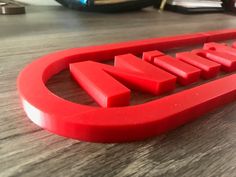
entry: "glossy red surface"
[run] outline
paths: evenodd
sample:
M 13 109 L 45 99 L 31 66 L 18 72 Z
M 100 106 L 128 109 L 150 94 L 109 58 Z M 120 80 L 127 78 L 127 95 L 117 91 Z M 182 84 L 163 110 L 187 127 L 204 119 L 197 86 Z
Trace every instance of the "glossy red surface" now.
M 68 68 L 70 64 L 89 60 L 101 62 L 112 59 L 116 56 L 131 53 L 135 55 L 140 55 L 145 51 L 159 50 L 163 51 L 178 47 L 183 47 L 196 44 L 202 44 L 206 42 L 218 40 L 231 39 L 236 36 L 236 30 L 224 30 L 226 31 L 209 32 L 153 39 L 100 46 L 89 47 L 76 49 L 71 49 L 51 54 L 36 60 L 25 68 L 19 75 L 17 85 L 21 101 L 24 109 L 28 117 L 36 124 L 48 130 L 60 135 L 85 141 L 98 142 L 119 142 L 134 141 L 143 139 L 160 134 L 175 128 L 197 118 L 202 115 L 216 108 L 236 99 L 236 76 L 235 74 L 175 94 L 143 104 L 134 106 L 105 108 L 93 107 L 70 102 L 59 97 L 50 92 L 45 85 L 48 79 L 63 70 Z

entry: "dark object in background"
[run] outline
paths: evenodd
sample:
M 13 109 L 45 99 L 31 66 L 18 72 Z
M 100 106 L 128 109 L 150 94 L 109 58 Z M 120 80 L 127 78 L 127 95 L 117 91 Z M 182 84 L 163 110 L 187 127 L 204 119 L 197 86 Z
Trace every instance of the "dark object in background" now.
M 25 14 L 25 8 L 24 6 L 19 4 L 15 2 L 10 1 L 6 1 L 0 0 L 0 14 L 7 15 L 21 14 Z
M 224 10 L 224 8 L 222 6 L 222 1 L 220 0 L 208 1 L 210 0 L 200 0 L 202 1 L 196 0 L 187 1 L 185 0 L 169 0 L 166 5 L 164 9 L 187 14 L 194 13 L 202 13 L 219 12 L 223 12 Z
M 222 0 L 223 2 L 223 6 L 227 12 L 228 11 L 236 12 L 236 0 Z
M 127 11 L 138 10 L 146 7 L 151 6 L 161 1 L 162 0 L 55 0 L 58 2 L 62 4 L 63 6 L 78 10 L 88 11 L 107 12 L 116 12 Z

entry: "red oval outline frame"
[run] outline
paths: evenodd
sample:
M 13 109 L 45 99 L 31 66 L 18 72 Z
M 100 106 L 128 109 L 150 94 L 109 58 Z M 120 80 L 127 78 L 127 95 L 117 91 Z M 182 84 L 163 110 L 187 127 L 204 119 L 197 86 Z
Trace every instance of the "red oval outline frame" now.
M 144 40 L 99 46 L 81 48 L 77 49 L 71 49 L 50 54 L 35 61 L 26 67 L 19 75 L 17 84 L 19 93 L 23 107 L 28 117 L 36 124 L 55 133 L 60 135 L 85 141 L 100 142 L 122 142 L 139 140 L 162 133 L 169 130 L 177 127 L 191 120 L 204 113 L 204 111 L 198 113 L 187 119 L 185 115 L 189 114 L 190 109 L 186 111 L 186 106 L 179 93 L 164 98 L 139 105 L 126 107 L 110 108 L 99 108 L 82 105 L 70 102 L 59 97 L 50 92 L 45 85 L 48 79 L 64 69 L 68 68 L 69 63 L 88 60 L 99 61 L 104 61 L 112 58 L 117 55 L 127 53 L 140 54 L 145 51 L 157 49 L 162 51 L 177 47 L 181 47 L 198 44 L 202 44 L 206 42 L 231 39 L 236 37 L 236 30 L 224 30 L 204 33 L 200 33 Z M 192 96 L 191 90 L 186 90 L 180 93 Z M 202 103 L 208 98 L 203 98 Z

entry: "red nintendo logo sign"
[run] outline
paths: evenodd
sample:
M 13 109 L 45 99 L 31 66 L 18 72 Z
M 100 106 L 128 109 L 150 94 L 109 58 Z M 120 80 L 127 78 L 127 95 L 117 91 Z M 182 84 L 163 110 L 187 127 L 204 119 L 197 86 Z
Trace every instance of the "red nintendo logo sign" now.
M 236 71 L 236 53 L 235 44 L 231 47 L 224 44 L 215 43 L 215 41 L 232 39 L 236 38 L 236 30 L 219 31 L 209 32 L 137 41 L 67 50 L 47 55 L 35 61 L 26 67 L 20 74 L 18 78 L 18 89 L 24 110 L 29 118 L 38 125 L 44 128 L 60 135 L 86 141 L 99 142 L 122 142 L 139 140 L 165 132 L 197 118 L 205 113 L 236 99 L 236 76 L 235 74 L 186 90 L 141 105 L 129 106 L 130 92 L 129 88 L 133 88 L 156 95 L 170 91 L 174 89 L 177 82 L 183 85 L 187 85 L 197 81 L 201 77 L 205 79 L 213 78 L 218 74 L 220 70 L 227 72 Z M 75 79 L 80 85 L 101 107 L 93 107 L 70 102 L 59 97 L 50 92 L 45 85 L 48 79 L 54 75 L 69 67 L 71 73 Z M 199 49 L 187 52 L 177 53 L 175 59 L 159 51 L 165 51 L 174 48 L 186 47 L 197 44 L 204 44 L 203 49 Z M 106 61 L 115 58 L 114 67 L 96 62 Z M 143 55 L 142 60 L 137 57 Z

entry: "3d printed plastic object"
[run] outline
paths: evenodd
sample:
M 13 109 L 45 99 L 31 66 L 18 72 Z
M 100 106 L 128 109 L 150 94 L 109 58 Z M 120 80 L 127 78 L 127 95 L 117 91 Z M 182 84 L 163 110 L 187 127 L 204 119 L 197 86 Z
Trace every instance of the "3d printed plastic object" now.
M 99 46 L 95 46 L 75 49 L 71 49 L 47 55 L 35 61 L 27 66 L 19 75 L 17 85 L 21 101 L 24 109 L 28 117 L 36 124 L 50 131 L 60 135 L 84 141 L 99 142 L 123 142 L 140 140 L 163 133 L 191 121 L 212 110 L 236 99 L 236 74 L 224 77 L 193 88 L 182 91 L 153 101 L 138 105 L 132 106 L 128 106 L 130 97 L 130 88 L 148 92 L 155 95 L 171 91 L 175 88 L 176 81 L 184 85 L 190 84 L 197 81 L 200 77 L 207 79 L 217 76 L 220 70 L 230 72 L 235 71 L 236 53 L 235 44 L 231 47 L 226 45 L 212 42 L 220 40 L 236 39 L 236 30 L 224 30 L 220 31 L 207 32 L 170 37 L 166 37 Z M 50 92 L 45 85 L 48 79 L 63 70 L 69 68 L 74 78 L 80 85 L 102 107 L 93 107 L 74 103 L 59 97 Z M 187 52 L 177 53 L 175 58 L 166 55 L 164 52 L 170 49 L 180 47 L 185 47 L 197 44 L 204 44 L 203 49 L 199 49 Z M 108 61 L 107 60 L 115 59 L 114 66 L 106 65 L 98 62 Z M 136 56 L 143 56 L 142 60 Z

